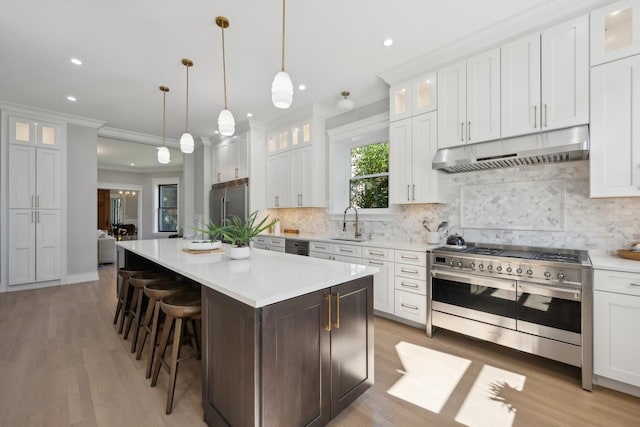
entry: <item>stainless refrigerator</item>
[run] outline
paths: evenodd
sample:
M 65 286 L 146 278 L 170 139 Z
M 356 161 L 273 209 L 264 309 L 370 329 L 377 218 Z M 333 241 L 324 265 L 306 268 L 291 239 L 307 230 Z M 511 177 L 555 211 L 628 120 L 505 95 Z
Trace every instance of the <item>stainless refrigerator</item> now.
M 244 223 L 248 215 L 248 207 L 249 195 L 248 178 L 245 178 L 237 180 L 214 184 L 210 192 L 210 220 L 213 224 L 220 225 L 224 223 L 226 219 L 230 219 L 232 215 L 238 216 Z

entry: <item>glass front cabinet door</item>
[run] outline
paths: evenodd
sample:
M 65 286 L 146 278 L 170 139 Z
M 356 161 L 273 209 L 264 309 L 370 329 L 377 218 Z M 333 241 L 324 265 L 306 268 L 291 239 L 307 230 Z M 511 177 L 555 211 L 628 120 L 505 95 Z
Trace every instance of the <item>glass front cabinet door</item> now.
M 59 125 L 11 116 L 9 117 L 10 135 L 10 144 L 39 146 L 49 148 L 59 149 L 61 144 L 61 131 Z
M 622 0 L 608 5 L 591 12 L 591 62 L 592 66 L 619 59 L 640 53 L 640 2 L 636 0 Z

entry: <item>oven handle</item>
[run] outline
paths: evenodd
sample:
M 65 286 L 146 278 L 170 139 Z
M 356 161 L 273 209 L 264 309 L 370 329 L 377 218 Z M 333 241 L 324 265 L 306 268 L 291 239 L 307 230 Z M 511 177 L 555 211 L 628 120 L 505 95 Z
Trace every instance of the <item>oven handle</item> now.
M 573 301 L 581 301 L 581 289 L 571 289 L 554 287 L 553 288 L 546 286 L 534 284 L 527 284 L 522 282 L 518 282 L 518 296 L 524 293 L 539 295 Z
M 431 276 L 434 278 L 458 282 L 473 285 L 484 286 L 507 290 L 516 290 L 515 281 L 511 280 L 495 279 L 488 278 L 450 272 L 445 273 L 438 271 L 431 271 Z

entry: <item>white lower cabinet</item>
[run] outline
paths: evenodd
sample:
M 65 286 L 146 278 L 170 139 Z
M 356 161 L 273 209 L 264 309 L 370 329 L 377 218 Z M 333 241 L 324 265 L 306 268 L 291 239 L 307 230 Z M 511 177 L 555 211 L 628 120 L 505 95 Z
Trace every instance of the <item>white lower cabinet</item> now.
M 594 270 L 594 373 L 599 376 L 607 378 L 640 388 L 640 335 L 637 330 L 640 323 L 640 273 L 628 273 L 605 270 Z
M 421 324 L 426 324 L 426 296 L 409 292 L 407 292 L 396 289 L 395 292 L 395 315 L 415 322 Z
M 426 317 L 427 261 L 426 252 L 411 251 L 403 250 L 395 250 L 394 284 L 395 294 L 395 315 L 415 322 L 423 325 L 426 324 Z
M 285 239 L 283 238 L 275 237 L 259 236 L 254 239 L 253 246 L 254 249 L 258 249 L 269 250 L 284 253 L 285 251 Z
M 395 309 L 394 300 L 394 250 L 389 248 L 367 247 L 362 247 L 363 264 L 378 268 L 379 272 L 374 275 L 374 309 L 383 312 L 393 314 Z

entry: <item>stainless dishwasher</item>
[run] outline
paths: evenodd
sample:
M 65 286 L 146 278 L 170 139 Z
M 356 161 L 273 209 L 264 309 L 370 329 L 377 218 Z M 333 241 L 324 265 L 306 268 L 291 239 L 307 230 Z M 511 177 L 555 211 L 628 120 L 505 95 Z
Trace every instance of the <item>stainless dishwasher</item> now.
M 309 256 L 309 241 L 304 240 L 292 239 L 285 239 L 285 253 L 295 254 L 305 256 Z

